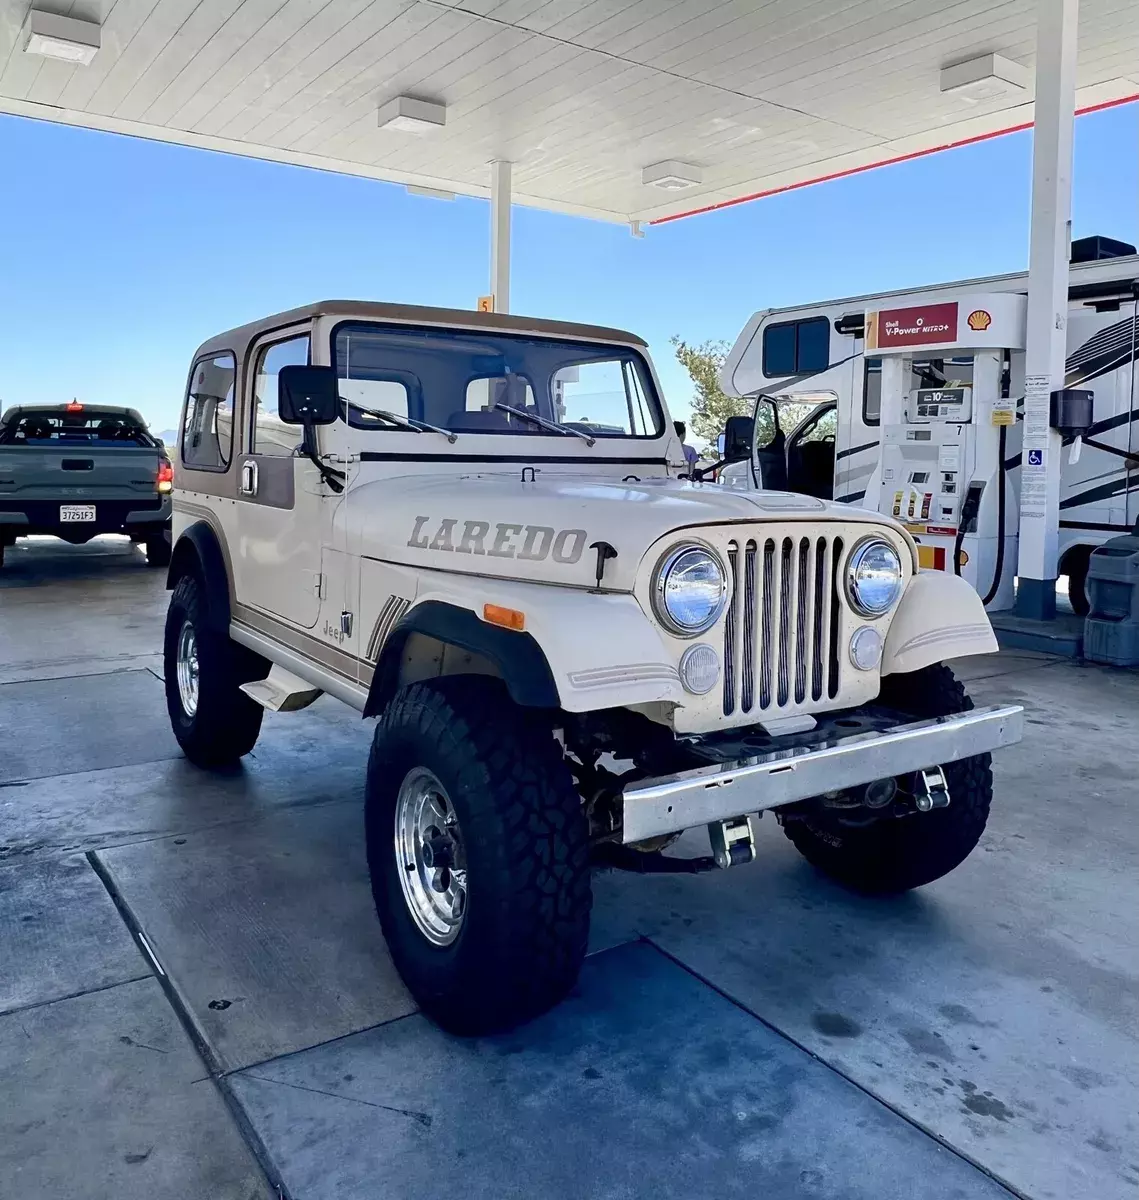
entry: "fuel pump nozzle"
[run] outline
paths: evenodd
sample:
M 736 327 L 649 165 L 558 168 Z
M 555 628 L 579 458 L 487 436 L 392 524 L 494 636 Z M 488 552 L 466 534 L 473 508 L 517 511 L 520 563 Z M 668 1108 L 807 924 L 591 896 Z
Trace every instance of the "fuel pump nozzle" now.
M 961 572 L 961 549 L 965 533 L 976 533 L 978 526 L 978 518 L 981 499 L 984 488 L 984 482 L 970 482 L 960 510 L 958 529 L 953 550 L 953 566 L 954 574 L 960 576 Z

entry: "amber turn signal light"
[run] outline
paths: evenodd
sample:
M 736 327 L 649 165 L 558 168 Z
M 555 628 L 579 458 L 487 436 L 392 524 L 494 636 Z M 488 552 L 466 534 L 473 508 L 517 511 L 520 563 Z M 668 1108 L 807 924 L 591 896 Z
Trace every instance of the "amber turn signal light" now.
M 509 608 L 491 604 L 484 604 L 483 619 L 489 623 L 501 626 L 510 629 L 521 631 L 525 629 L 525 616 L 523 612 Z

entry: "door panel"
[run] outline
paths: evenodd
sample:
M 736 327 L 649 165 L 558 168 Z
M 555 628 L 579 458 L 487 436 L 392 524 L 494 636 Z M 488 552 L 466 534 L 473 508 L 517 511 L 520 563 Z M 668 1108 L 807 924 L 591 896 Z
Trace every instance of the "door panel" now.
M 238 539 L 235 569 L 239 578 L 238 600 L 307 630 L 316 624 L 320 610 L 320 556 L 322 523 L 326 518 L 317 469 L 306 459 L 295 456 L 301 440 L 301 428 L 280 423 L 276 413 L 277 374 L 282 366 L 309 361 L 308 328 L 281 333 L 253 348 L 245 387 L 244 456 L 239 460 Z
M 320 604 L 319 596 L 321 499 L 314 486 L 317 471 L 307 460 L 248 454 L 241 459 L 238 517 L 239 600 L 273 614 L 301 627 L 310 629 L 316 622 Z

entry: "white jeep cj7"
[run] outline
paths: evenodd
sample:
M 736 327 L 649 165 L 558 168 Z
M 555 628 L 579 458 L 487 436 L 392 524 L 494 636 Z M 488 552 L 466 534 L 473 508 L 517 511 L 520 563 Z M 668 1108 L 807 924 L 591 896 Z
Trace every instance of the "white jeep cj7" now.
M 771 809 L 793 843 L 816 867 L 857 890 L 896 892 L 927 884 L 962 863 L 983 833 L 991 798 L 990 752 L 1021 737 L 1019 707 L 974 708 L 945 660 L 997 649 L 977 594 L 953 575 L 917 573 L 915 545 L 901 526 L 879 515 L 797 494 L 737 492 L 676 478 L 685 463 L 642 340 L 619 331 L 514 316 L 336 301 L 287 312 L 210 339 L 194 356 L 182 418 L 165 644 L 166 693 L 173 729 L 187 757 L 206 768 L 231 764 L 254 748 L 264 711 L 297 711 L 326 691 L 377 722 L 366 777 L 366 841 L 376 908 L 394 960 L 419 1004 L 446 1028 L 467 1033 L 503 1029 L 549 1008 L 574 984 L 587 945 L 593 865 L 656 871 L 728 867 L 754 858 L 753 816 Z M 683 830 L 707 827 L 712 856 L 688 860 L 661 854 Z

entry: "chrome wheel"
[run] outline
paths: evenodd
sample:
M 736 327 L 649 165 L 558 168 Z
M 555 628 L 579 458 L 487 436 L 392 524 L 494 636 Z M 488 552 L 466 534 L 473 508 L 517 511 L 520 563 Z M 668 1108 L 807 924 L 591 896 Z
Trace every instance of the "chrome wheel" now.
M 196 637 L 192 624 L 189 620 L 185 621 L 179 634 L 176 656 L 176 676 L 181 706 L 186 716 L 192 718 L 197 710 L 199 695 L 199 664 Z
M 396 799 L 394 827 L 394 850 L 397 871 L 406 905 L 418 929 L 434 946 L 450 945 L 459 934 L 466 909 L 467 895 L 465 851 L 455 811 L 442 785 L 434 774 L 425 768 L 416 767 L 404 779 Z

